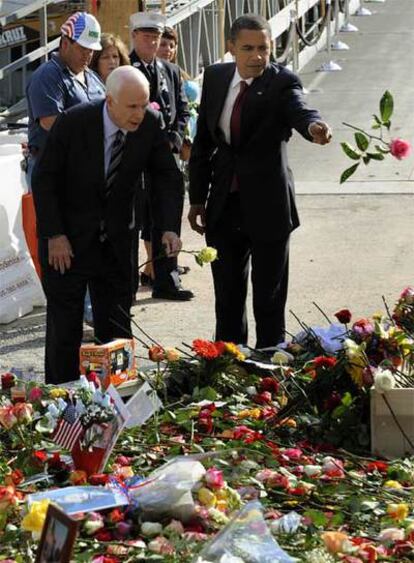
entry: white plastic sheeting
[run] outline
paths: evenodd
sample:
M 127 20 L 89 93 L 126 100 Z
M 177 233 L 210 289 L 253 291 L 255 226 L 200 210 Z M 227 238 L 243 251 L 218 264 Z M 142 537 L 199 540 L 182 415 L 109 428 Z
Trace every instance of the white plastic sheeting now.
M 22 224 L 22 195 L 27 191 L 24 173 L 21 171 L 20 162 L 22 160 L 20 143 L 26 140 L 25 134 L 10 135 L 6 132 L 0 132 L 0 139 L 0 324 L 8 323 L 32 311 L 33 307 L 45 305 L 45 298 L 28 250 Z

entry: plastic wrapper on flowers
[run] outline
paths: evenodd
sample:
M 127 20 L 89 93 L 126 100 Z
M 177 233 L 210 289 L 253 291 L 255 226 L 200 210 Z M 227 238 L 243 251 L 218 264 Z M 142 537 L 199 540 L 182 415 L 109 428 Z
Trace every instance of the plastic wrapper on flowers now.
M 177 457 L 161 468 L 151 473 L 148 479 L 135 486 L 131 484 L 129 490 L 131 497 L 138 505 L 144 517 L 157 521 L 163 518 L 177 518 L 184 522 L 190 519 L 194 514 L 195 506 L 191 492 L 193 488 L 205 475 L 206 471 L 201 463 L 191 458 Z
M 273 537 L 263 517 L 262 506 L 260 502 L 254 501 L 246 504 L 221 531 L 201 552 L 194 560 L 194 563 L 294 563 L 295 559 L 291 557 L 281 548 Z

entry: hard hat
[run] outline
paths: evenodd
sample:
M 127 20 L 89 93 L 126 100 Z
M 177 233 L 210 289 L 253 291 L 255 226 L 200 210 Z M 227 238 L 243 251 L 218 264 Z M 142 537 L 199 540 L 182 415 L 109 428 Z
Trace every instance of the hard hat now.
M 103 49 L 100 42 L 101 36 L 101 31 L 100 24 L 94 16 L 86 12 L 76 12 L 66 20 L 66 21 L 61 27 L 61 31 L 62 35 L 67 37 L 78 43 L 80 45 L 85 48 L 98 51 Z

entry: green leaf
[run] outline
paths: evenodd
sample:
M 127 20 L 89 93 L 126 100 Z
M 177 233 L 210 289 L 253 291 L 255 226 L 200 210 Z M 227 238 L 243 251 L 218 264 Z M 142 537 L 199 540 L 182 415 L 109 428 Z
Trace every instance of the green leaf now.
M 348 143 L 347 142 L 343 142 L 342 141 L 341 146 L 346 155 L 350 158 L 354 160 L 360 160 L 361 156 L 361 154 Z
M 384 154 L 380 153 L 367 153 L 367 156 L 374 160 L 380 161 L 384 160 L 385 157 Z
M 382 123 L 382 122 L 379 117 L 375 114 L 373 114 L 374 122 L 375 127 L 373 128 L 377 128 L 381 127 Z
M 384 124 L 389 121 L 393 113 L 394 105 L 393 98 L 390 92 L 387 89 L 384 93 L 380 101 L 380 111 L 381 119 Z
M 342 512 L 338 512 L 331 518 L 330 522 L 330 526 L 337 527 L 343 524 L 344 520 L 344 515 Z
M 363 161 L 365 165 L 369 164 L 370 160 L 370 156 L 366 155 L 363 157 Z
M 304 516 L 309 518 L 312 522 L 314 526 L 319 527 L 323 527 L 327 525 L 328 521 L 328 520 L 324 513 L 321 511 L 311 509 L 306 511 L 305 510 Z
M 348 407 L 353 403 L 353 399 L 351 394 L 348 392 L 346 392 L 343 397 L 342 396 L 341 402 L 344 406 Z
M 356 134 L 355 132 L 355 140 L 358 147 L 361 151 L 365 152 L 369 146 L 370 140 L 365 134 L 361 132 L 357 132 Z
M 341 184 L 348 180 L 354 173 L 357 169 L 360 163 L 357 163 L 347 169 L 341 174 L 340 183 Z

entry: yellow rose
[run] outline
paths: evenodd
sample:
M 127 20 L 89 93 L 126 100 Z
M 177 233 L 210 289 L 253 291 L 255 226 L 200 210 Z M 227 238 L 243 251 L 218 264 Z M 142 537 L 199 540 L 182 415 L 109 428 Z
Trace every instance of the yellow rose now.
M 405 520 L 407 517 L 409 513 L 409 508 L 407 504 L 405 503 L 392 503 L 387 506 L 387 514 L 392 518 L 398 521 Z
M 34 532 L 40 534 L 42 530 L 46 517 L 47 510 L 51 500 L 44 499 L 40 501 L 35 501 L 31 504 L 29 512 L 25 515 L 23 519 L 21 524 L 22 528 L 26 531 Z
M 329 531 L 321 534 L 321 537 L 324 542 L 326 548 L 330 553 L 335 554 L 343 551 L 345 542 L 349 539 L 346 533 L 335 531 Z
M 205 487 L 202 487 L 198 492 L 198 499 L 200 503 L 208 508 L 215 507 L 217 502 L 217 498 L 215 494 L 209 489 Z
M 197 263 L 201 266 L 204 264 L 214 262 L 217 258 L 217 250 L 214 248 L 210 247 L 206 247 L 201 250 L 198 253 L 195 258 L 196 258 Z
M 216 508 L 220 511 L 222 512 L 226 512 L 227 508 L 227 501 L 223 499 L 224 500 L 217 500 Z
M 59 398 L 63 398 L 67 396 L 67 392 L 65 389 L 56 387 L 57 388 L 54 388 L 50 389 L 49 394 L 51 398 L 55 399 Z
M 225 347 L 225 351 L 235 357 L 235 359 L 240 360 L 238 361 L 243 361 L 245 360 L 245 356 L 239 349 L 236 344 L 235 344 L 231 342 L 226 342 L 224 343 Z
M 397 481 L 393 480 L 389 480 L 385 482 L 383 486 L 386 488 L 397 489 L 403 489 L 403 486 Z
M 164 348 L 165 356 L 166 360 L 170 362 L 174 362 L 180 359 L 181 358 L 181 354 L 174 348 L 170 348 L 166 347 L 168 348 Z

